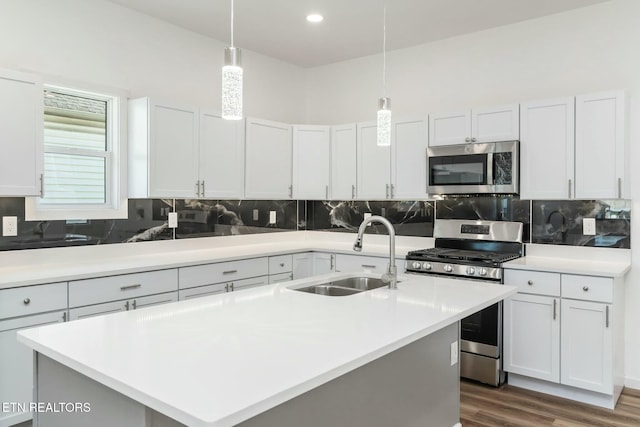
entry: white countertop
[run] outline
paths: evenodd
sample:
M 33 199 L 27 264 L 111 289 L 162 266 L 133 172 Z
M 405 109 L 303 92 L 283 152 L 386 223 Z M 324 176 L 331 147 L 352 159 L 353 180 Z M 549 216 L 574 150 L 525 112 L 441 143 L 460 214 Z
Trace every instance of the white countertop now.
M 354 252 L 352 248 L 356 234 L 350 233 L 298 231 L 248 235 L 184 239 L 180 240 L 145 242 L 27 250 L 0 252 L 0 289 L 113 275 L 226 261 L 236 259 L 275 255 L 294 252 L 317 251 L 355 255 L 388 256 L 388 236 L 365 234 L 362 252 Z M 407 251 L 433 247 L 433 238 L 396 236 L 396 258 L 404 258 Z
M 298 292 L 291 289 L 337 277 L 348 277 L 354 274 L 335 273 L 327 275 L 93 318 L 42 327 L 19 332 L 19 340 L 45 355 L 153 409 L 190 426 L 232 426 L 455 322 L 516 292 L 516 287 L 453 279 L 412 275 L 401 276 L 397 291 L 381 288 L 349 296 L 333 297 Z
M 631 250 L 625 249 L 570 247 L 550 247 L 550 245 L 527 245 L 527 256 L 504 263 L 504 268 L 510 269 L 529 270 L 560 273 L 610 277 L 622 277 L 631 269 Z

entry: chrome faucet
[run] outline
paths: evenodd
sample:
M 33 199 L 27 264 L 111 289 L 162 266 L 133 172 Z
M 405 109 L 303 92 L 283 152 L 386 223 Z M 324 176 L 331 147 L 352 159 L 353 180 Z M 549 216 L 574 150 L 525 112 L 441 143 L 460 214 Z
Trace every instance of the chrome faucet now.
M 372 216 L 367 218 L 360 224 L 356 240 L 353 247 L 354 251 L 358 252 L 362 251 L 362 243 L 363 235 L 368 224 L 372 222 L 378 222 L 384 225 L 387 229 L 389 236 L 389 262 L 386 273 L 382 275 L 381 279 L 384 283 L 388 283 L 390 289 L 397 289 L 397 268 L 395 262 L 395 231 L 392 224 L 385 218 L 380 216 Z

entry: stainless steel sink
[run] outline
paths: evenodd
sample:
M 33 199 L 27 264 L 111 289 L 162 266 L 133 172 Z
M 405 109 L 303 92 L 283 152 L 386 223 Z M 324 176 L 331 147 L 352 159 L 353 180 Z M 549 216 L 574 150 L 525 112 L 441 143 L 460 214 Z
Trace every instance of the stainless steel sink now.
M 317 284 L 306 287 L 294 289 L 294 290 L 304 292 L 330 296 L 345 296 L 354 294 L 386 286 L 389 285 L 378 278 L 366 277 L 351 277 L 353 278 L 340 279 L 325 283 Z

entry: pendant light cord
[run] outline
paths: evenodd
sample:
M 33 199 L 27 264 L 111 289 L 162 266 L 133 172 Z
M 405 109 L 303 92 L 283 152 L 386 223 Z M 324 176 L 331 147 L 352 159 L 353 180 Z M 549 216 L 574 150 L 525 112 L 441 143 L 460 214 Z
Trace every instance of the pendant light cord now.
M 234 47 L 234 0 L 231 0 L 231 47 Z
M 386 3 L 383 8 L 383 96 L 387 97 L 386 96 Z

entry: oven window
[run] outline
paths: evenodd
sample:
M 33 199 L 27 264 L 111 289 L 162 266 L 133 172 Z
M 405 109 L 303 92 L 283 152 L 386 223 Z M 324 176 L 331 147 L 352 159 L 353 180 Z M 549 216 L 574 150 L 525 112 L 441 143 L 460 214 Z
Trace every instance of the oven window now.
M 484 154 L 474 154 L 472 155 L 440 156 L 429 158 L 429 185 L 486 185 L 487 172 L 487 156 Z
M 499 311 L 500 309 L 499 302 L 466 318 L 461 321 L 461 338 L 465 340 L 494 346 L 498 346 L 498 333 Z

